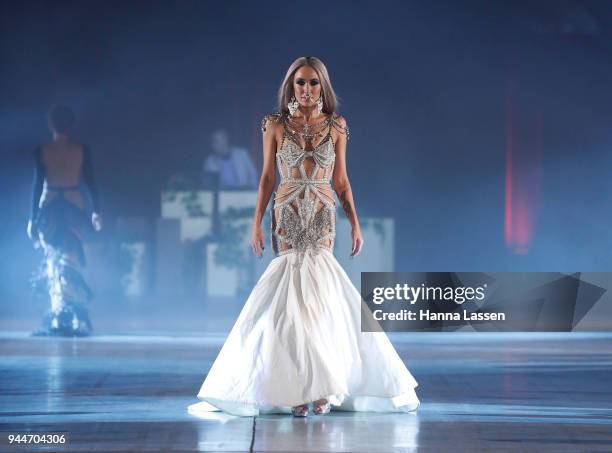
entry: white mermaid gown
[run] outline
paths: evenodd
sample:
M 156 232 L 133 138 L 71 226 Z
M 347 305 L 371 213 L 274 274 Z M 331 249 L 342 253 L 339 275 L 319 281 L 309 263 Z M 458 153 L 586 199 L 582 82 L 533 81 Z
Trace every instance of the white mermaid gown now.
M 415 392 L 417 383 L 400 358 L 384 332 L 361 332 L 361 296 L 333 254 L 333 242 L 335 234 L 335 201 L 329 195 L 335 155 L 330 134 L 312 150 L 306 151 L 291 140 L 285 139 L 277 154 L 277 164 L 281 177 L 281 186 L 287 187 L 280 196 L 277 191 L 273 202 L 272 243 L 276 255 L 257 282 L 197 395 L 201 402 L 188 406 L 191 414 L 220 410 L 238 416 L 251 416 L 268 413 L 291 413 L 291 407 L 326 398 L 331 402 L 332 410 L 394 412 L 411 412 L 418 408 L 419 400 Z M 304 163 L 309 160 L 314 168 L 308 177 Z

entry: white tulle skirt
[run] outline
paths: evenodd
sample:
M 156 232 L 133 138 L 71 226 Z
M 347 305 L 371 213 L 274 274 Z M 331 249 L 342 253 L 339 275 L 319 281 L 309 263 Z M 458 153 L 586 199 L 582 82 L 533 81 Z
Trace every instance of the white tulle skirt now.
M 267 413 L 290 413 L 292 407 L 324 398 L 329 400 L 334 410 L 390 412 L 414 412 L 420 404 L 414 389 L 418 384 L 400 358 L 384 332 L 361 332 L 361 296 L 331 251 L 321 249 L 281 255 L 272 260 L 256 284 L 220 352 L 204 381 L 197 396 L 202 402 L 190 405 L 188 409 L 191 414 L 220 410 L 234 415 L 249 416 Z

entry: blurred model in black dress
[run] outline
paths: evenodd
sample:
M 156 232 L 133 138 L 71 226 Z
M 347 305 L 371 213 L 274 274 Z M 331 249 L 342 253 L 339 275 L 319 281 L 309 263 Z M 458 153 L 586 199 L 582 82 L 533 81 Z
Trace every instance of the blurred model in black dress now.
M 49 113 L 49 127 L 53 135 L 53 142 L 37 147 L 34 154 L 35 172 L 32 194 L 31 213 L 27 229 L 28 236 L 43 249 L 45 256 L 45 271 L 51 306 L 43 318 L 43 326 L 33 334 L 39 335 L 82 336 L 90 334 L 92 327 L 86 306 L 92 296 L 91 290 L 84 280 L 80 270 L 85 264 L 85 255 L 83 247 L 83 235 L 92 228 L 97 231 L 101 230 L 102 220 L 98 212 L 98 197 L 89 150 L 85 145 L 73 142 L 68 135 L 74 123 L 74 114 L 70 108 L 56 105 Z

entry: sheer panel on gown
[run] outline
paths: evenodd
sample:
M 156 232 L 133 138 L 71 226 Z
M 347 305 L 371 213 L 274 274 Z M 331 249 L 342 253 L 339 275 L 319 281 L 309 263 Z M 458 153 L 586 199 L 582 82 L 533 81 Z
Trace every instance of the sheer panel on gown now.
M 348 135 L 348 129 L 341 126 L 338 115 L 333 115 L 320 123 L 320 132 L 311 134 L 312 140 L 303 146 L 292 131 L 287 114 L 275 114 L 264 117 L 262 131 L 270 120 L 283 125 L 283 140 L 276 154 L 276 161 L 281 180 L 272 202 L 271 240 L 275 256 L 257 282 L 196 396 L 203 402 L 190 405 L 189 412 L 194 414 L 217 410 L 237 415 L 250 416 L 266 413 L 291 413 L 291 407 L 326 398 L 332 403 L 332 410 L 394 412 L 410 412 L 417 409 L 419 401 L 414 389 L 418 384 L 406 367 L 384 332 L 361 332 L 361 296 L 333 254 L 335 234 L 336 207 L 331 186 L 335 157 L 332 127 Z

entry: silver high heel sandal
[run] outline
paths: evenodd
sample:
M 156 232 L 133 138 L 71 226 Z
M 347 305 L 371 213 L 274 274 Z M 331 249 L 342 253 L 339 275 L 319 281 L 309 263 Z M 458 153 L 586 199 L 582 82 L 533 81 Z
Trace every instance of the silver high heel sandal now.
M 292 407 L 292 413 L 294 417 L 307 417 L 309 409 L 307 404 L 303 404 L 305 405 L 301 405 Z
M 321 399 L 314 402 L 313 403 L 313 412 L 316 414 L 320 415 L 327 414 L 329 413 L 331 409 L 331 405 L 329 401 L 325 399 Z

